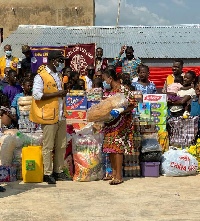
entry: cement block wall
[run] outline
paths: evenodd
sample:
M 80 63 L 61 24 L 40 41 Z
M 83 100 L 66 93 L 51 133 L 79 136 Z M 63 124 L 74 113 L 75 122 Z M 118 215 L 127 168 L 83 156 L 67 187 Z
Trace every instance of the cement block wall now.
M 67 26 L 93 26 L 95 19 L 95 7 L 94 0 L 1 0 L 0 3 L 1 4 L 0 9 L 0 25 L 4 30 L 4 38 L 10 34 L 17 29 L 18 25 L 44 25 Z

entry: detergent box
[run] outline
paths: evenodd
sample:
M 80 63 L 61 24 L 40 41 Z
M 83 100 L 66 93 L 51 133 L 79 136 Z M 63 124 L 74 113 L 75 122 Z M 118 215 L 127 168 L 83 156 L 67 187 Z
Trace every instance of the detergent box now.
M 86 120 L 86 110 L 67 110 L 66 113 L 66 119 L 71 119 L 82 120 Z
M 167 95 L 165 94 L 144 94 L 143 97 L 143 102 L 149 102 L 153 103 L 160 102 L 167 102 Z
M 159 117 L 167 117 L 168 115 L 167 110 L 151 110 L 151 115 L 153 118 L 157 117 L 161 118 Z
M 150 103 L 140 103 L 139 102 L 138 107 L 140 114 L 140 118 L 146 119 L 146 118 L 150 119 L 151 115 L 150 110 Z
M 167 102 L 152 102 L 151 104 L 150 102 L 151 110 L 167 110 Z
M 166 124 L 166 117 L 154 117 L 152 118 L 156 125 L 157 124 Z
M 161 123 L 160 125 L 156 125 L 156 129 L 158 133 L 162 132 L 166 132 L 167 131 L 166 128 L 166 124 L 164 125 L 165 124 L 162 125 Z
M 87 108 L 87 100 L 86 96 L 66 96 L 65 100 L 66 104 L 66 109 L 69 110 L 86 110 Z

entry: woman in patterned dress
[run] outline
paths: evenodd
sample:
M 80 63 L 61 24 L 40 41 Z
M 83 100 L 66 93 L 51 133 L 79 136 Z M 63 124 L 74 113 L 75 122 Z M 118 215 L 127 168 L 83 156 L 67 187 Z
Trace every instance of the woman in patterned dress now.
M 103 83 L 105 89 L 110 89 L 110 91 L 104 93 L 104 99 L 113 95 L 117 93 L 123 93 L 128 100 L 129 104 L 128 108 L 116 118 L 110 121 L 105 123 L 104 131 L 104 135 L 103 152 L 109 153 L 109 157 L 111 165 L 113 172 L 112 176 L 107 177 L 106 181 L 107 180 L 111 179 L 110 184 L 115 185 L 119 184 L 123 182 L 121 175 L 123 159 L 123 154 L 126 147 L 130 149 L 131 143 L 130 128 L 132 120 L 132 115 L 131 111 L 136 105 L 135 99 L 131 99 L 130 92 L 129 88 L 125 86 L 120 84 L 117 77 L 116 72 L 112 70 L 104 71 L 103 78 L 104 82 Z

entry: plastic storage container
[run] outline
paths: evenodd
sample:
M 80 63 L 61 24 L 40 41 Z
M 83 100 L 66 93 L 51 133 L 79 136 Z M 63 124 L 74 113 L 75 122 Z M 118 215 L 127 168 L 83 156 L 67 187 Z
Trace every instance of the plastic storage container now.
M 160 162 L 141 162 L 141 166 L 142 174 L 143 177 L 159 177 L 159 168 Z
M 22 152 L 22 173 L 23 181 L 26 183 L 39 182 L 43 182 L 43 162 L 42 151 L 42 147 L 40 146 L 30 146 L 26 147 L 23 147 Z

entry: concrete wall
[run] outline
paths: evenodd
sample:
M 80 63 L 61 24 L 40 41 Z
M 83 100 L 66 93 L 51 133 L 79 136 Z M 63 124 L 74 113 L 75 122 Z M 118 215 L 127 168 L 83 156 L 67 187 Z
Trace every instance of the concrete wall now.
M 4 38 L 10 34 L 17 29 L 18 25 L 45 25 L 68 26 L 93 26 L 95 19 L 95 9 L 94 0 L 0 0 L 0 27 L 3 27 L 4 31 Z M 74 8 L 77 7 L 77 10 Z

